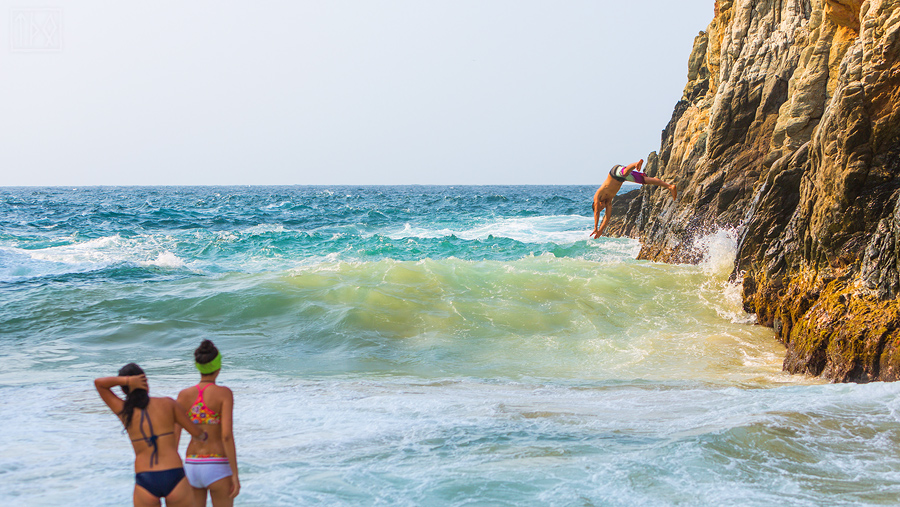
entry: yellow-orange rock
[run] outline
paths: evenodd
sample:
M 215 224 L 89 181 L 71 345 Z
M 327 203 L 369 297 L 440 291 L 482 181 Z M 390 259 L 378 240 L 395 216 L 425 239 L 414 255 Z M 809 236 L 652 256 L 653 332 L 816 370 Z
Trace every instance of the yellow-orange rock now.
M 760 323 L 773 326 L 788 349 L 785 367 L 790 371 L 822 375 L 837 381 L 895 380 L 900 372 L 900 319 L 895 299 L 900 295 L 900 18 L 900 0 L 718 0 L 708 30 L 698 35 L 688 59 L 688 82 L 664 134 L 659 151 L 648 158 L 647 172 L 678 184 L 681 198 L 674 203 L 663 193 L 643 189 L 627 203 L 634 222 L 614 224 L 613 230 L 642 240 L 641 258 L 688 263 L 699 258 L 693 240 L 722 227 L 735 228 L 741 233 L 733 278 L 743 282 L 747 310 L 758 314 Z

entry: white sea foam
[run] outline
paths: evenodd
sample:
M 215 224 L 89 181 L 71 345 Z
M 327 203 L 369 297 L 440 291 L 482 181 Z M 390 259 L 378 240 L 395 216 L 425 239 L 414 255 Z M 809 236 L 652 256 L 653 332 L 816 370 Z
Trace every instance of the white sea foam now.
M 289 232 L 283 225 L 277 224 L 259 224 L 259 225 L 247 228 L 242 231 L 242 235 L 243 234 L 254 236 L 263 235 L 273 233 L 282 233 Z
M 280 208 L 288 204 L 290 204 L 291 200 L 285 200 L 278 203 L 272 203 L 268 205 L 265 206 L 264 209 L 275 209 Z
M 217 240 L 222 242 L 231 243 L 236 242 L 240 240 L 240 236 L 236 233 L 232 231 L 222 231 L 217 236 Z
M 118 234 L 114 236 L 103 237 L 81 242 L 77 242 L 72 244 L 35 250 L 23 250 L 34 260 L 72 265 L 107 265 L 121 260 L 120 249 L 124 242 Z
M 591 241 L 587 244 L 592 248 L 594 255 L 589 255 L 585 257 L 598 262 L 608 263 L 613 262 L 620 262 L 627 259 L 636 259 L 639 254 L 641 249 L 641 245 L 639 241 L 631 238 L 613 238 L 605 237 L 598 241 Z
M 164 268 L 180 268 L 185 266 L 185 262 L 173 253 L 169 251 L 165 251 L 158 254 L 158 255 L 154 260 L 148 261 L 141 261 L 139 264 L 143 266 L 152 266 Z
M 4 278 L 16 278 L 53 275 L 93 271 L 119 265 L 132 265 L 173 269 L 185 267 L 185 262 L 169 249 L 175 242 L 172 238 L 149 235 L 143 235 L 131 238 L 124 238 L 119 235 L 113 235 L 69 244 L 39 249 L 6 248 L 7 254 L 16 256 L 15 272 L 4 273 Z
M 734 263 L 737 250 L 737 230 L 724 228 L 694 240 L 694 248 L 702 253 L 703 257 L 699 265 L 707 274 L 714 275 L 726 275 L 730 274 L 734 267 Z
M 590 218 L 574 215 L 559 215 L 519 218 L 505 218 L 464 229 L 415 227 L 407 223 L 400 229 L 387 231 L 385 235 L 392 239 L 417 238 L 437 238 L 453 236 L 466 240 L 481 240 L 490 237 L 501 237 L 532 244 L 554 243 L 559 244 L 569 244 L 587 239 L 591 223 Z
M 701 297 L 723 318 L 737 324 L 752 324 L 756 322 L 756 315 L 747 313 L 743 308 L 740 284 L 726 281 L 734 269 L 735 258 L 737 251 L 737 231 L 729 228 L 724 228 L 712 233 L 696 238 L 692 246 L 703 255 L 698 267 L 710 278 L 701 285 Z
M 755 324 L 757 321 L 757 316 L 746 312 L 743 308 L 742 288 L 740 284 L 736 283 L 724 282 L 721 290 L 723 298 L 722 297 L 723 304 L 717 310 L 721 316 L 730 320 L 734 323 L 745 324 Z
M 756 324 L 756 314 L 747 313 L 744 309 L 740 283 L 727 282 L 727 278 L 734 270 L 735 257 L 737 253 L 737 245 L 738 235 L 737 230 L 730 228 L 723 228 L 694 240 L 694 248 L 702 253 L 703 257 L 699 265 L 700 269 L 711 278 L 702 285 L 701 293 L 712 293 L 712 296 L 701 294 L 708 304 L 723 318 L 737 324 Z
M 346 266 L 357 265 L 361 263 L 350 261 L 343 261 L 339 253 L 332 252 L 325 255 L 315 256 L 311 256 L 295 261 L 295 264 L 286 272 L 292 276 L 309 272 L 338 272 Z M 384 261 L 388 263 L 393 261 Z

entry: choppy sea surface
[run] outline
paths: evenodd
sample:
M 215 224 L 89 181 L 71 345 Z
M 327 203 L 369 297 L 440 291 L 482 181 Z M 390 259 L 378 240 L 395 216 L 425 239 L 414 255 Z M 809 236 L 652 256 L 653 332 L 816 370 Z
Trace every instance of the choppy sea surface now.
M 433 187 L 344 187 L 0 188 L 0 506 L 130 505 L 133 486 L 132 449 L 118 422 L 93 390 L 92 380 L 135 360 L 147 371 L 153 396 L 171 396 L 197 381 L 191 353 L 202 338 L 212 339 L 224 353 L 221 382 L 235 392 L 235 431 L 243 487 L 238 506 L 438 506 L 897 505 L 900 501 L 900 384 L 834 385 L 781 372 L 783 347 L 741 307 L 739 288 L 727 284 L 735 253 L 734 235 L 724 230 L 695 241 L 705 260 L 700 265 L 668 265 L 636 260 L 640 244 L 627 238 L 590 239 L 592 186 Z

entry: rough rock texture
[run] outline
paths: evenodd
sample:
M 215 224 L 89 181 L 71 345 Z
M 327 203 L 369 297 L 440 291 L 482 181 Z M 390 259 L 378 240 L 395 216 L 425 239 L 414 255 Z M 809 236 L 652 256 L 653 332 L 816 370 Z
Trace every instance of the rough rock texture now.
M 676 203 L 656 187 L 642 189 L 624 205 L 635 221 L 612 224 L 611 231 L 642 240 L 641 258 L 672 262 L 695 262 L 700 254 L 693 245 L 697 238 L 725 227 L 734 230 L 739 238 L 734 278 L 743 283 L 745 308 L 758 315 L 760 324 L 771 325 L 788 348 L 784 369 L 845 381 L 894 380 L 900 378 L 900 221 L 900 33 L 900 0 L 718 0 L 708 30 L 698 35 L 688 62 L 688 83 L 663 134 L 660 150 L 648 157 L 647 172 L 678 185 L 680 196 Z

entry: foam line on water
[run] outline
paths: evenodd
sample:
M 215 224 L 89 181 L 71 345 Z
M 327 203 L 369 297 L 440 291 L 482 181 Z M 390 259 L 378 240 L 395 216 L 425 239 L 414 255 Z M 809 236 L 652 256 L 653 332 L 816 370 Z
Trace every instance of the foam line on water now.
M 88 272 L 121 265 L 129 265 L 170 269 L 178 269 L 188 266 L 184 260 L 170 250 L 174 248 L 174 241 L 170 238 L 147 235 L 131 238 L 124 238 L 117 235 L 81 241 L 76 241 L 69 244 L 35 249 L 0 247 L 0 281 L 12 281 L 24 278 Z
M 438 228 L 423 226 L 415 226 L 407 222 L 400 230 L 386 230 L 385 235 L 393 239 L 418 238 L 439 238 L 453 236 L 468 240 L 482 240 L 492 237 L 503 237 L 526 243 L 548 243 L 567 244 L 583 240 L 587 237 L 592 222 L 587 217 L 569 215 L 565 216 L 546 216 L 519 218 L 505 218 L 464 229 Z

